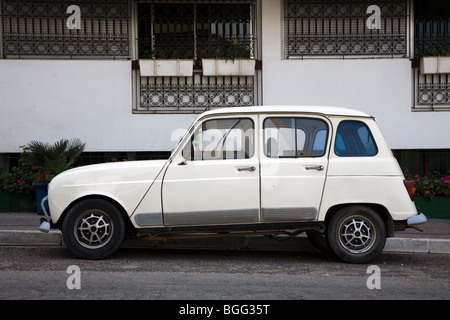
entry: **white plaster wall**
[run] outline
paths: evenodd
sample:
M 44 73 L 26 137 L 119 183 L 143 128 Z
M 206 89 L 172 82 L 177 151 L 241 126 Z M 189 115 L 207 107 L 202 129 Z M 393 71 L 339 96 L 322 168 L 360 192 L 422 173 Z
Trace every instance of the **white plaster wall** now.
M 46 60 L 0 60 L 0 152 L 18 152 L 20 146 L 34 140 L 52 143 L 63 138 L 68 139 L 76 137 L 86 143 L 86 151 L 169 151 L 176 142 L 172 135 L 178 129 L 187 128 L 196 116 L 192 115 L 178 115 L 132 114 L 131 62 L 127 61 Z
M 19 152 L 19 146 L 33 140 L 54 142 L 62 138 L 78 137 L 86 143 L 86 151 L 161 151 L 170 150 L 177 140 L 173 134 L 187 128 L 196 116 L 192 115 L 178 115 L 132 114 L 132 81 L 130 61 L 48 60 L 0 60 L 0 152 Z M 412 112 L 412 78 L 409 59 L 338 59 L 284 60 L 282 44 L 283 40 L 282 0 L 262 0 L 262 31 L 259 37 L 262 47 L 262 103 L 266 105 L 288 104 L 344 106 L 359 109 L 377 117 L 391 147 L 395 149 L 450 148 L 450 112 Z
M 293 59 L 287 60 L 283 58 L 283 26 L 281 1 L 262 0 L 262 37 L 263 83 L 263 105 L 290 104 L 340 106 L 359 109 L 377 117 L 380 124 L 392 149 L 450 148 L 450 112 L 412 112 L 412 72 L 410 59 L 311 59 L 307 60 Z

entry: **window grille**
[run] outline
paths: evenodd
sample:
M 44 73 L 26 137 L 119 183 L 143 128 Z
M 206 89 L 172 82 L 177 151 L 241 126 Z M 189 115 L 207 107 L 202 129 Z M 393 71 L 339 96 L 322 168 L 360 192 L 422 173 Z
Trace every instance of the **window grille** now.
M 253 29 L 255 5 L 255 0 L 241 1 L 228 1 L 224 3 L 208 0 L 210 1 L 153 1 L 138 4 L 138 36 L 139 58 L 158 58 L 162 59 L 179 58 L 195 59 L 208 58 L 254 58 L 254 43 L 255 39 Z
M 408 52 L 407 44 L 408 32 L 408 0 L 381 0 L 377 1 L 363 0 L 338 1 L 332 0 L 284 0 L 284 7 L 285 57 L 328 56 L 406 56 Z M 381 29 L 368 29 L 366 23 L 371 14 L 367 14 L 367 8 L 375 3 L 381 10 Z
M 420 70 L 416 70 L 416 103 L 415 110 L 422 110 L 433 111 L 435 110 L 450 111 L 450 74 L 420 74 Z
M 194 73 L 194 77 L 141 77 L 140 92 L 140 105 L 136 111 L 177 112 L 200 112 L 210 108 L 219 107 L 227 107 L 250 106 L 254 106 L 254 77 L 223 76 L 215 77 L 208 77 L 204 76 L 200 73 Z
M 415 16 L 414 43 L 415 57 L 428 56 L 448 56 L 450 52 L 450 2 L 447 0 L 417 0 L 414 2 Z M 450 111 L 450 74 L 421 74 L 419 69 L 414 70 L 415 86 L 415 103 L 412 110 L 433 111 L 437 110 L 446 111 Z
M 415 0 L 415 35 L 414 39 L 415 47 L 415 56 L 430 55 L 448 55 L 450 48 L 450 2 L 447 0 Z
M 24 0 L 2 0 L 3 55 L 7 57 L 48 56 L 61 56 L 78 57 L 89 56 L 129 58 L 131 56 L 130 37 L 131 33 L 128 0 L 112 0 L 108 1 L 80 0 L 73 2 L 57 0 L 34 1 Z M 80 29 L 68 29 L 66 23 L 71 14 L 67 14 L 67 7 L 72 4 L 79 6 L 81 11 Z
M 185 59 L 200 60 L 204 58 L 223 58 L 227 59 L 242 58 L 255 58 L 255 43 L 256 39 L 254 31 L 256 0 L 230 0 L 226 1 L 212 0 L 149 0 L 137 2 L 138 31 L 137 36 L 137 50 L 139 59 L 157 58 L 162 59 Z M 137 101 L 134 112 L 186 113 L 201 112 L 209 108 L 226 107 L 253 106 L 255 97 L 255 76 L 204 76 L 201 69 L 195 69 L 192 77 L 137 77 L 137 86 L 138 90 Z

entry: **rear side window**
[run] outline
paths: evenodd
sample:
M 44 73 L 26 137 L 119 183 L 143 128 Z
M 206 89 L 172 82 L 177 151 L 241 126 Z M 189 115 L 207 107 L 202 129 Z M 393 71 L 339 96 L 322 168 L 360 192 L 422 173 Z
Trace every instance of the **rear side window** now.
M 339 126 L 337 132 L 335 150 L 336 155 L 344 157 L 352 157 L 375 156 L 378 152 L 378 150 L 372 135 L 368 127 L 363 122 L 355 121 L 342 121 Z
M 328 131 L 328 127 L 326 123 L 320 119 L 312 118 L 278 117 L 271 117 L 264 120 L 264 151 L 266 156 L 270 158 L 290 158 L 313 157 L 323 157 L 326 151 Z

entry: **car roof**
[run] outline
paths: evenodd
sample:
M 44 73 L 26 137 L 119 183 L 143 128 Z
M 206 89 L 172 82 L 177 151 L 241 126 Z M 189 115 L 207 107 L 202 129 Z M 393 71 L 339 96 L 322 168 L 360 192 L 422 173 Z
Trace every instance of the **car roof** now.
M 361 117 L 373 117 L 361 111 L 353 109 L 340 107 L 322 106 L 309 106 L 279 105 L 277 106 L 264 106 L 242 107 L 237 107 L 223 108 L 215 109 L 204 113 L 199 117 L 203 117 L 213 115 L 244 114 L 265 113 L 294 113 L 315 114 L 329 116 L 338 116 Z

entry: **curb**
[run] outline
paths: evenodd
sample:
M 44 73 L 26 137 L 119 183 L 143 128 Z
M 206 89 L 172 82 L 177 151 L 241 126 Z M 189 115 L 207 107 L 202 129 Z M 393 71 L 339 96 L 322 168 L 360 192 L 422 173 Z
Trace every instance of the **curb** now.
M 48 233 L 44 233 L 39 231 L 19 230 L 5 230 L 0 232 L 0 245 L 5 246 L 57 246 L 62 245 L 62 234 L 58 231 L 51 231 Z
M 299 251 L 306 250 L 317 250 L 309 241 L 305 236 L 301 236 L 293 238 L 289 238 L 277 241 L 263 236 L 237 236 L 233 237 L 219 238 L 199 239 L 167 240 L 131 239 L 124 242 L 123 247 L 145 247 L 162 248 L 185 249 L 221 249 L 234 250 L 238 249 L 255 250 Z M 0 232 L 0 246 L 63 246 L 62 234 L 58 231 L 51 231 L 48 233 L 43 233 L 39 231 L 19 230 L 4 230 Z M 444 239 L 388 238 L 383 252 L 422 253 L 450 253 L 450 240 Z

